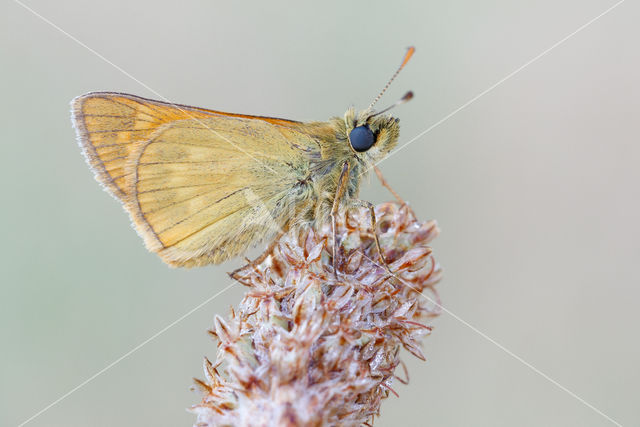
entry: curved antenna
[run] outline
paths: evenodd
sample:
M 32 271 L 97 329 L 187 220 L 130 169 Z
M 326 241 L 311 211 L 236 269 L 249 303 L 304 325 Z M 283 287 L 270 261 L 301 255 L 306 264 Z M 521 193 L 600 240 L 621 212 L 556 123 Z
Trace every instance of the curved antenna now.
M 383 95 L 397 76 L 407 63 L 415 51 L 415 48 L 412 46 L 408 48 L 408 49 L 401 64 L 389 80 L 377 97 L 373 101 L 369 106 L 367 110 L 371 110 L 373 107 Z

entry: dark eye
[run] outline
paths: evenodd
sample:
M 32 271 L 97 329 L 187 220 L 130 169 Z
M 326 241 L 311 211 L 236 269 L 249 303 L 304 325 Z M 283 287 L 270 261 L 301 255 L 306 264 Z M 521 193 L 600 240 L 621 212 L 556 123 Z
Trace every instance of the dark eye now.
M 366 151 L 374 144 L 375 140 L 373 133 L 367 125 L 357 126 L 350 132 L 349 137 L 350 142 L 353 149 L 358 152 L 362 152 Z

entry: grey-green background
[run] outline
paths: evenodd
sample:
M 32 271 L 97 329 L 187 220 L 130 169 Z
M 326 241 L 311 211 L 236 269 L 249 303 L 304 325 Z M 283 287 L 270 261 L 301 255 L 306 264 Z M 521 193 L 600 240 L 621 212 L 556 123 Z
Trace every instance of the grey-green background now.
M 394 112 L 401 118 L 403 145 L 614 4 L 613 0 L 321 2 L 139 1 L 24 1 L 58 30 L 13 1 L 5 0 L 0 7 L 1 222 L 2 226 L 0 309 L 0 426 L 15 426 L 26 420 L 215 294 L 230 282 L 225 273 L 240 265 L 238 259 L 223 265 L 192 270 L 171 270 L 144 249 L 121 207 L 93 179 L 80 154 L 70 122 L 69 101 L 75 96 L 93 90 L 114 90 L 157 98 L 150 88 L 172 101 L 228 111 L 309 120 L 341 115 L 350 104 L 365 108 L 394 70 L 408 44 L 417 46 L 417 53 L 380 104 L 384 107 L 412 88 L 417 98 Z M 640 286 L 639 49 L 639 2 L 627 1 L 386 160 L 380 168 L 422 218 L 437 218 L 443 231 L 433 248 L 447 275 L 439 287 L 445 307 L 623 425 L 640 425 L 640 343 L 638 339 Z M 405 353 L 411 377 L 410 386 L 396 385 L 401 398 L 390 397 L 383 405 L 379 426 L 606 426 L 612 423 L 509 355 L 452 316 L 443 313 L 425 344 L 426 364 Z M 216 313 L 226 314 L 245 291 L 237 285 L 194 312 L 32 420 L 29 426 L 189 426 L 195 418 L 184 410 L 200 398 L 188 390 L 192 377 L 201 377 L 202 356 L 215 357 L 216 346 L 205 333 Z M 391 198 L 373 178 L 361 197 L 377 203 Z

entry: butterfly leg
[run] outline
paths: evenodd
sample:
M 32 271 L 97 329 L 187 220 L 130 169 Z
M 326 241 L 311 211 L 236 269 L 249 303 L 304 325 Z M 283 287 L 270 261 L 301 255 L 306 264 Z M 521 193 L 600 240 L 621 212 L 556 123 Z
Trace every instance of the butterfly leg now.
M 333 245 L 333 266 L 334 276 L 337 280 L 337 244 L 336 221 L 336 216 L 340 206 L 340 202 L 345 192 L 347 185 L 347 180 L 350 169 L 349 162 L 344 162 L 341 174 L 339 178 L 335 196 L 334 197 L 333 204 L 330 215 L 332 223 Z
M 268 256 L 272 254 L 273 251 L 279 242 L 279 241 L 286 232 L 286 230 L 282 230 L 278 232 L 278 233 L 271 243 L 270 243 L 262 254 L 252 261 L 250 263 L 251 266 L 256 266 L 262 263 Z
M 394 191 L 392 187 L 390 186 L 382 174 L 382 173 L 378 167 L 374 165 L 374 170 L 378 178 L 383 186 L 388 189 L 400 204 L 406 206 L 409 211 L 414 218 L 417 218 L 412 208 L 400 197 L 398 193 Z
M 379 257 L 379 259 L 382 265 L 390 275 L 394 275 L 387 263 L 384 257 L 379 240 L 377 232 L 377 223 L 375 215 L 375 210 L 374 205 L 369 202 L 357 199 L 350 201 L 354 204 L 367 208 L 369 211 L 372 230 L 376 247 Z
M 261 255 L 259 255 L 256 259 L 252 260 L 245 258 L 247 265 L 238 268 L 232 272 L 227 274 L 233 279 L 237 279 L 236 278 L 237 273 L 249 267 L 254 268 L 260 265 L 268 256 L 272 254 L 279 241 L 286 232 L 286 230 L 281 230 Z

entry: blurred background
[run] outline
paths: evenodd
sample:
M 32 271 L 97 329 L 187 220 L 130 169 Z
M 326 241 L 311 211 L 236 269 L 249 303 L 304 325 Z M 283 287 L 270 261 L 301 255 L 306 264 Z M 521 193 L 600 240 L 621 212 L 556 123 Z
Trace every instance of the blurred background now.
M 234 112 L 321 121 L 344 112 L 351 104 L 364 109 L 396 68 L 408 45 L 415 45 L 418 52 L 379 104 L 385 107 L 411 88 L 416 99 L 394 111 L 402 123 L 401 145 L 432 128 L 380 165 L 387 178 L 423 219 L 437 218 L 442 231 L 433 248 L 446 273 L 439 287 L 445 307 L 622 425 L 639 425 L 640 342 L 636 330 L 640 321 L 640 189 L 639 2 L 624 2 L 453 115 L 449 115 L 617 3 L 613 0 L 449 1 L 340 2 L 257 2 L 114 0 L 108 2 L 23 0 L 40 18 L 14 1 L 6 0 L 0 7 L 0 139 L 2 146 L 2 229 L 0 307 L 0 426 L 17 426 L 56 402 L 27 426 L 189 426 L 196 418 L 184 409 L 200 400 L 189 388 L 193 377 L 202 377 L 202 356 L 215 357 L 216 347 L 206 334 L 216 313 L 226 315 L 246 291 L 238 284 L 199 307 L 231 282 L 225 273 L 241 265 L 239 259 L 219 266 L 188 270 L 170 269 L 145 249 L 119 204 L 98 187 L 80 154 L 70 122 L 69 100 L 88 91 L 111 90 L 158 98 L 150 89 L 175 102 Z M 426 364 L 405 353 L 412 381 L 384 403 L 377 426 L 606 426 L 615 424 L 539 375 L 452 316 L 443 313 L 425 344 Z M 361 195 L 376 204 L 392 198 L 373 178 Z

